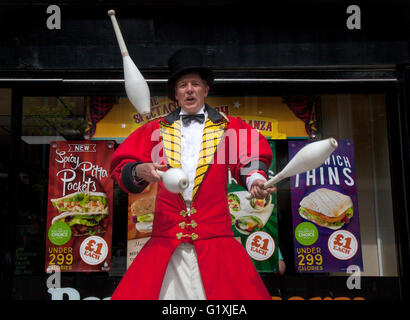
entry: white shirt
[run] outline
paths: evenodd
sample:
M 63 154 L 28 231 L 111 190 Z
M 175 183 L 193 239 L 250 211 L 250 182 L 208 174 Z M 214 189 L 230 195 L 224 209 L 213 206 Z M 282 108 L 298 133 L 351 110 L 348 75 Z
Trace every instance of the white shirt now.
M 202 137 L 205 124 L 207 117 L 207 113 L 204 107 L 196 114 L 205 114 L 205 119 L 204 123 L 200 123 L 196 121 L 191 121 L 189 125 L 185 126 L 182 122 L 182 115 L 189 114 L 182 109 L 180 113 L 181 119 L 181 162 L 182 168 L 187 175 L 189 180 L 189 186 L 183 191 L 184 199 L 189 201 L 192 200 L 192 194 L 197 165 L 199 158 L 199 154 L 201 146 L 202 141 Z
M 160 293 L 159 300 L 166 300 L 191 299 L 200 300 L 204 300 L 206 297 L 200 273 L 195 249 L 193 244 L 181 243 L 176 249 L 172 255 L 165 274 Z M 189 182 L 189 187 L 185 190 L 183 194 L 186 201 L 192 200 L 192 193 L 196 171 L 202 140 L 203 131 L 207 117 L 207 113 L 204 107 L 197 114 L 203 113 L 205 117 L 204 123 L 193 121 L 185 127 L 182 122 L 182 115 L 187 113 L 181 109 L 181 162 L 182 168 L 188 176 Z M 258 173 L 253 173 L 247 180 L 248 191 L 255 179 L 261 179 L 266 180 L 263 176 Z
M 183 194 L 186 201 L 192 201 L 192 194 L 197 165 L 199 158 L 199 154 L 201 146 L 204 127 L 208 115 L 205 109 L 204 105 L 196 114 L 205 114 L 205 120 L 203 124 L 196 121 L 191 121 L 189 125 L 185 126 L 182 122 L 182 115 L 189 114 L 181 108 L 180 114 L 181 118 L 181 162 L 182 168 L 187 175 L 189 180 L 189 185 L 187 189 L 185 189 Z M 249 190 L 254 180 L 259 179 L 266 181 L 265 177 L 258 173 L 254 173 L 246 179 L 247 189 Z

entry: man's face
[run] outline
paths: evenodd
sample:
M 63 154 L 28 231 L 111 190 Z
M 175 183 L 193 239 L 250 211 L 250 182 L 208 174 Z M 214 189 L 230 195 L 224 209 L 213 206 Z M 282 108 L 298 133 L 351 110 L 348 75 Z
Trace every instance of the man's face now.
M 209 91 L 209 87 L 206 83 L 200 76 L 198 73 L 190 73 L 180 77 L 176 83 L 175 97 L 182 109 L 189 114 L 195 114 L 203 107 L 205 98 L 207 97 Z

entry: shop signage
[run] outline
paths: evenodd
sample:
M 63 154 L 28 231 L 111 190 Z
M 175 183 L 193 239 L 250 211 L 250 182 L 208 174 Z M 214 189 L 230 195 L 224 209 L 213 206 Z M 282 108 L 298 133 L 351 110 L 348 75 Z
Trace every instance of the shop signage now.
M 58 266 L 62 272 L 95 271 L 110 271 L 111 253 L 112 217 L 113 211 L 113 182 L 109 176 L 109 167 L 115 144 L 111 141 L 59 141 L 50 143 L 49 172 L 49 181 L 47 207 L 47 230 L 46 243 L 45 270 L 52 266 Z
M 304 122 L 297 118 L 280 97 L 210 97 L 205 100 L 210 106 L 223 113 L 230 116 L 239 117 L 256 129 L 263 135 L 270 139 L 307 138 Z M 151 113 L 143 116 L 137 112 L 127 98 L 120 98 L 117 105 L 112 108 L 103 119 L 98 122 L 93 139 L 115 139 L 128 137 L 133 131 L 149 121 L 163 117 L 177 108 L 177 105 L 166 97 L 151 97 Z
M 301 273 L 320 272 L 346 272 L 349 266 L 355 265 L 363 270 L 360 235 L 358 204 L 357 196 L 353 141 L 350 139 L 338 140 L 339 146 L 323 165 L 316 169 L 293 176 L 290 180 L 291 186 L 292 216 L 294 236 L 295 258 L 296 270 Z M 293 141 L 288 143 L 290 160 L 307 142 L 305 141 Z

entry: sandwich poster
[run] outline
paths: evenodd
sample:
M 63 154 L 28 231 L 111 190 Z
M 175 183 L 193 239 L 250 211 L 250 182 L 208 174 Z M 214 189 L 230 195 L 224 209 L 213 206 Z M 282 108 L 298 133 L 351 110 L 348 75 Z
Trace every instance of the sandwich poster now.
M 47 227 L 45 265 L 46 272 L 50 266 L 57 266 L 63 272 L 74 272 L 109 271 L 111 259 L 112 216 L 113 212 L 113 182 L 109 175 L 109 168 L 115 144 L 111 141 L 59 141 L 50 143 L 49 168 L 49 179 L 47 209 Z
M 150 183 L 142 192 L 137 194 L 129 193 L 128 196 L 128 220 L 127 243 L 127 270 L 139 252 L 145 244 L 151 238 L 153 220 L 154 220 L 155 201 L 157 192 L 158 183 Z
M 248 193 L 247 189 L 239 185 L 229 173 L 228 190 L 228 205 L 230 210 L 232 227 L 235 238 L 243 245 L 254 264 L 256 269 L 260 272 L 278 272 L 278 245 L 277 241 L 278 237 L 277 220 L 276 193 L 272 194 L 269 200 L 261 199 L 256 199 L 248 200 L 246 197 Z M 275 145 L 273 141 L 269 141 L 272 152 L 274 156 L 268 174 L 269 179 L 274 175 L 274 171 L 276 167 L 275 150 Z
M 295 254 L 295 263 L 297 272 L 304 273 L 327 272 L 345 272 L 350 265 L 356 265 L 363 271 L 357 192 L 356 187 L 356 178 L 353 141 L 350 139 L 338 140 L 338 147 L 323 165 L 318 168 L 291 177 L 290 181 L 291 191 L 291 199 Z M 289 155 L 290 160 L 308 141 L 293 141 L 288 143 Z

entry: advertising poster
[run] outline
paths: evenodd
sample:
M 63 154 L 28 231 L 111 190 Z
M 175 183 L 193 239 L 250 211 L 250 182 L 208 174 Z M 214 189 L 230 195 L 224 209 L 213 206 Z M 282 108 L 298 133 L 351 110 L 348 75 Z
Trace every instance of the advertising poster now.
M 245 188 L 241 186 L 229 175 L 230 180 L 228 186 L 228 203 L 230 210 L 232 225 L 234 236 L 244 247 L 259 272 L 278 272 L 278 250 L 277 241 L 278 237 L 277 222 L 276 193 L 272 194 L 270 201 L 254 199 L 250 200 L 246 199 L 248 192 Z M 273 154 L 273 159 L 268 174 L 268 179 L 274 175 L 274 171 L 276 167 L 275 150 L 275 145 L 273 141 L 269 141 L 270 146 Z
M 50 143 L 49 174 L 49 180 L 47 210 L 47 227 L 45 265 L 46 272 L 50 266 L 58 266 L 61 272 L 74 272 L 109 271 L 111 259 L 112 218 L 113 210 L 113 182 L 109 175 L 109 168 L 114 148 L 114 141 L 59 141 Z
M 290 180 L 291 192 L 296 271 L 301 273 L 328 272 L 345 272 L 349 266 L 354 265 L 363 270 L 357 193 L 356 188 L 356 179 L 353 141 L 349 139 L 338 140 L 338 147 L 323 165 L 316 169 L 292 176 Z M 293 141 L 288 143 L 290 160 L 308 142 L 303 141 Z
M 128 210 L 127 253 L 127 270 L 136 256 L 150 237 L 152 232 L 152 226 L 154 218 L 155 204 L 158 183 L 150 183 L 142 192 L 137 194 L 129 193 L 128 196 Z

